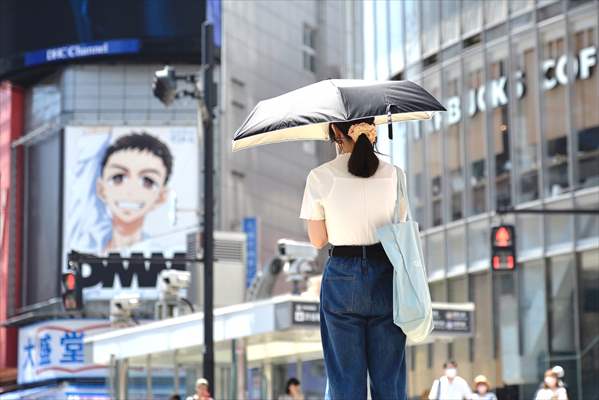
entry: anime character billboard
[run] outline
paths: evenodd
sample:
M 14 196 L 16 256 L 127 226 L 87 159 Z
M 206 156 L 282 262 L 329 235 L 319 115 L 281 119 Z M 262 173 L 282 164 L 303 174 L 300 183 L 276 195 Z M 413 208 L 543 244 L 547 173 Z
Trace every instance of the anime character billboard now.
M 192 211 L 198 208 L 198 185 L 197 130 L 192 127 L 94 127 L 72 126 L 65 129 L 65 148 L 63 234 L 65 269 L 68 252 L 74 251 L 100 256 L 143 257 L 165 258 L 184 257 L 187 233 L 197 230 L 197 214 Z M 144 297 L 156 297 L 156 277 L 161 269 L 169 267 L 185 268 L 185 263 L 173 264 L 166 261 L 161 265 L 142 263 L 131 265 L 127 262 L 87 263 L 82 266 L 85 298 L 112 298 L 117 292 L 133 289 Z

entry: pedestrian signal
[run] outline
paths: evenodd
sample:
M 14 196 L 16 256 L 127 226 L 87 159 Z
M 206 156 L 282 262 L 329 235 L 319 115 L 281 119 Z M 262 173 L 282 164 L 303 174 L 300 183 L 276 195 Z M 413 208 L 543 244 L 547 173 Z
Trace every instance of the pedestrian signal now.
M 491 265 L 493 270 L 514 270 L 516 265 L 515 236 L 515 227 L 512 225 L 499 225 L 491 229 Z
M 68 311 L 73 310 L 79 310 L 83 308 L 82 299 L 82 293 L 81 280 L 78 271 L 72 270 L 62 274 L 62 297 L 63 305 L 64 309 Z

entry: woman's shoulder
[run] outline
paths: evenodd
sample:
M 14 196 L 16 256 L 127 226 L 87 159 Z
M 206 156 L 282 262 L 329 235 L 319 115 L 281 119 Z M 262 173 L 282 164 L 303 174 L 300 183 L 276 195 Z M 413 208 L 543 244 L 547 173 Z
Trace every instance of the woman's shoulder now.
M 377 171 L 383 174 L 390 174 L 395 177 L 396 172 L 394 171 L 398 170 L 402 173 L 405 173 L 403 169 L 402 168 L 387 161 L 383 159 L 379 158 L 379 167 Z

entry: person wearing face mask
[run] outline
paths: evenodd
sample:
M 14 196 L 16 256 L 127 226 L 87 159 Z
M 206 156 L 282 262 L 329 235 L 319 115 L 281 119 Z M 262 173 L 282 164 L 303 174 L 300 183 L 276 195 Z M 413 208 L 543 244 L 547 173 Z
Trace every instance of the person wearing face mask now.
M 448 361 L 443 365 L 444 369 L 444 374 L 445 375 L 434 381 L 429 394 L 429 400 L 469 400 L 472 396 L 472 392 L 466 380 L 457 375 L 457 363 L 454 361 Z
M 544 375 L 544 382 L 542 387 L 538 390 L 536 395 L 535 400 L 568 400 L 567 392 L 565 388 L 559 385 L 559 378 L 557 373 L 553 369 L 548 369 Z

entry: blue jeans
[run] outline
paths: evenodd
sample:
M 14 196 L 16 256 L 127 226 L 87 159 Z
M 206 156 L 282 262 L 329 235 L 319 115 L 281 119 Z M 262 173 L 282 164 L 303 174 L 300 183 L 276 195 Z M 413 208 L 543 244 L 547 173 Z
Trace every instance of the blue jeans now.
M 407 398 L 406 390 L 405 335 L 400 328 L 393 323 L 392 310 L 392 289 L 393 267 L 388 259 L 379 258 L 347 257 L 332 256 L 327 260 L 321 286 L 320 323 L 325 367 L 328 378 L 325 399 L 367 399 L 367 374 L 369 375 L 372 400 L 384 399 L 403 400 Z

